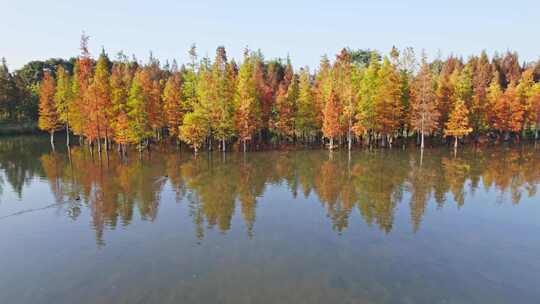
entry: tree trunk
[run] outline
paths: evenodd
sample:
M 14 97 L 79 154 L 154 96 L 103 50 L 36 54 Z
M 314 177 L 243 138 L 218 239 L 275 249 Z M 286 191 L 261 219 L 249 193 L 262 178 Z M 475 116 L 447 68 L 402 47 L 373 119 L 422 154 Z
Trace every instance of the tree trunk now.
M 329 149 L 330 151 L 334 149 L 333 148 L 334 138 L 332 137 L 330 137 Z
M 458 136 L 455 136 L 454 145 L 454 149 L 457 149 L 458 145 Z
M 246 141 L 244 138 L 243 143 L 243 152 L 245 153 L 247 148 L 246 147 Z
M 350 151 L 352 147 L 352 133 L 351 135 L 352 122 L 351 118 L 349 118 L 348 133 L 347 132 L 348 146 L 348 150 Z
M 225 152 L 226 151 L 226 147 L 225 138 L 223 138 L 222 141 L 222 151 Z
M 69 125 L 67 122 L 66 125 L 66 144 L 69 149 L 70 143 L 69 129 Z
M 424 149 L 425 145 L 424 133 L 422 130 L 421 135 L 421 149 Z
M 54 131 L 51 131 L 50 134 L 50 141 L 53 152 L 55 150 L 54 141 Z

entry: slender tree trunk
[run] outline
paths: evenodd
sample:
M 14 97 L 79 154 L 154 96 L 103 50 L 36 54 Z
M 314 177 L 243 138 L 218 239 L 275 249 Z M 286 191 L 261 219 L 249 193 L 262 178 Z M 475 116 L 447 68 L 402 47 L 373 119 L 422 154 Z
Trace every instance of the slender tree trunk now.
M 352 136 L 351 132 L 352 126 L 352 120 L 349 116 L 348 133 L 347 132 L 348 145 L 348 150 L 350 151 L 352 147 Z
M 421 134 L 421 149 L 424 149 L 425 144 L 424 133 L 422 129 Z
M 329 150 L 331 151 L 333 150 L 334 138 L 332 137 L 330 137 Z
M 55 150 L 54 141 L 54 130 L 50 132 L 50 141 L 53 152 Z
M 70 124 L 66 123 L 66 144 L 68 148 L 70 145 L 70 140 L 69 129 L 69 125 Z
M 226 145 L 225 138 L 222 138 L 222 151 L 225 152 L 226 150 Z
M 245 154 L 246 150 L 246 141 L 247 140 L 243 139 L 243 151 Z
M 454 149 L 457 149 L 458 145 L 458 136 L 455 136 L 454 145 Z

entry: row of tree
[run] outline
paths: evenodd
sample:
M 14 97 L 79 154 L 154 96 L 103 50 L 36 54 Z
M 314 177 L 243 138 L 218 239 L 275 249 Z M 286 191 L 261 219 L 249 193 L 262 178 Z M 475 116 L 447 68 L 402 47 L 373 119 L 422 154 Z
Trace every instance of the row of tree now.
M 530 135 L 538 139 L 540 126 L 540 64 L 519 64 L 517 54 L 508 52 L 505 56 L 495 56 L 490 60 L 485 52 L 466 61 L 452 56 L 428 62 L 423 54 L 419 64 L 413 50 L 409 48 L 400 52 L 394 47 L 389 55 L 382 57 L 378 52 L 342 50 L 332 62 L 324 55 L 317 70 L 313 73 L 306 67 L 295 72 L 290 60 L 265 60 L 262 53 L 246 50 L 241 64 L 228 60 L 224 47 L 218 47 L 213 61 L 206 57 L 198 60 L 195 45 L 189 51 L 191 62 L 180 67 L 175 62 L 162 66 L 153 56 L 145 65 L 120 54 L 117 60 L 111 61 L 104 50 L 95 61 L 88 51 L 88 36 L 82 36 L 81 53 L 74 62 L 73 71 L 69 71 L 62 65 L 45 72 L 40 86 L 39 127 L 51 133 L 51 144 L 55 131 L 64 127 L 68 134 L 73 133 L 98 150 L 109 150 L 112 143 L 116 143 L 120 151 L 125 151 L 127 145 L 135 145 L 141 149 L 166 138 L 189 144 L 196 152 L 202 148 L 212 149 L 217 145 L 223 152 L 230 144 L 237 144 L 245 151 L 249 146 L 256 148 L 293 143 L 327 145 L 331 150 L 337 146 L 369 145 L 389 146 L 415 136 L 423 149 L 426 135 L 444 142 L 449 137 L 453 138 L 455 147 L 461 138 L 467 137 L 477 142 L 489 138 L 508 140 Z

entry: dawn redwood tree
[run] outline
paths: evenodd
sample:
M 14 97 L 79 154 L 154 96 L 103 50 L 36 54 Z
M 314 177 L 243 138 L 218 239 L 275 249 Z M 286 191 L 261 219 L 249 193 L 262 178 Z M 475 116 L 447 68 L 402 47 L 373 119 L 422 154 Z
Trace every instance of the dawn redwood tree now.
M 439 112 L 436 106 L 431 72 L 428 64 L 423 57 L 421 69 L 414 82 L 412 94 L 413 94 L 413 99 L 411 107 L 411 127 L 421 135 L 421 148 L 423 149 L 425 145 L 424 138 L 426 134 L 430 134 L 435 131 L 438 125 Z
M 495 118 L 494 127 L 504 134 L 504 139 L 507 140 L 510 138 L 510 133 L 515 132 L 520 132 L 522 127 L 524 111 L 518 97 L 517 90 L 514 83 L 510 83 L 510 84 L 498 100 L 494 106 L 494 110 Z
M 148 100 L 143 88 L 142 83 L 143 71 L 138 69 L 132 81 L 127 102 L 127 115 L 129 119 L 129 141 L 133 144 L 137 144 L 139 151 L 142 151 L 144 145 L 144 141 L 148 139 L 152 134 L 152 130 L 149 121 L 147 110 L 147 104 Z
M 335 94 L 332 89 L 328 100 L 326 103 L 323 114 L 324 118 L 322 128 L 323 136 L 329 140 L 329 150 L 334 150 L 334 139 L 341 134 L 340 129 L 340 122 L 339 120 L 341 109 L 338 102 L 335 100 L 337 99 Z
M 56 111 L 58 115 L 58 120 L 65 125 L 66 135 L 66 144 L 69 148 L 70 144 L 70 138 L 69 134 L 70 130 L 70 113 L 72 106 L 73 97 L 72 90 L 71 78 L 62 65 L 59 65 L 56 72 L 56 89 L 54 97 L 55 103 Z
M 379 54 L 375 52 L 372 52 L 369 66 L 366 71 L 365 71 L 360 84 L 358 106 L 356 117 L 356 122 L 354 126 L 354 130 L 357 135 L 362 136 L 368 134 L 368 143 L 371 147 L 373 133 L 377 126 L 376 111 L 375 111 L 377 100 L 377 95 L 379 91 L 380 82 L 379 75 L 379 70 L 381 67 L 379 60 Z
M 535 137 L 534 135 L 535 140 L 539 140 L 540 122 L 540 83 L 536 83 L 531 90 L 531 94 L 529 98 L 528 105 L 529 110 L 528 113 L 528 119 L 532 126 L 534 126 L 534 131 Z
M 487 102 L 488 104 L 486 110 L 486 115 L 487 121 L 489 128 L 493 130 L 497 129 L 498 125 L 497 114 L 495 110 L 497 107 L 503 94 L 503 91 L 500 84 L 499 75 L 498 71 L 494 71 L 493 77 L 487 90 Z
M 321 59 L 318 72 L 315 77 L 314 86 L 314 97 L 315 119 L 317 128 L 321 130 L 324 118 L 323 114 L 326 103 L 329 99 L 332 87 L 331 67 L 330 62 L 325 54 Z
M 167 80 L 164 88 L 163 95 L 163 105 L 164 115 L 169 135 L 173 139 L 178 137 L 179 129 L 183 119 L 184 113 L 182 107 L 182 91 L 181 76 L 179 72 L 174 72 Z
M 454 149 L 457 149 L 459 138 L 467 135 L 473 131 L 469 124 L 469 111 L 466 106 L 464 100 L 458 99 L 454 104 L 454 108 L 450 114 L 449 119 L 445 126 L 445 136 L 454 136 Z
M 59 125 L 59 117 L 56 109 L 54 97 L 55 93 L 55 80 L 51 75 L 49 71 L 46 71 L 40 87 L 39 117 L 38 125 L 41 130 L 47 131 L 50 135 L 50 142 L 53 149 L 54 149 L 54 132 L 58 129 Z
M 317 116 L 312 85 L 308 67 L 301 69 L 300 73 L 297 104 L 297 109 L 295 117 L 295 124 L 296 132 L 304 139 L 312 137 L 318 128 L 316 118 Z
M 74 135 L 85 136 L 86 123 L 87 121 L 88 105 L 85 101 L 87 94 L 87 90 L 90 85 L 92 80 L 93 68 L 94 63 L 89 52 L 88 45 L 89 37 L 83 33 L 81 37 L 80 46 L 80 50 L 81 52 L 76 61 L 74 69 L 74 74 L 72 82 L 73 106 L 70 112 L 71 124 Z
M 111 98 L 111 88 L 109 68 L 109 59 L 103 49 L 96 64 L 93 80 L 93 85 L 95 90 L 96 98 L 90 98 L 89 101 L 91 105 L 89 114 L 91 118 L 90 123 L 95 125 L 97 132 L 97 136 L 98 150 L 101 150 L 101 140 L 104 139 L 105 149 L 107 152 L 109 148 L 109 141 L 112 134 L 111 126 L 113 122 L 113 104 Z
M 352 133 L 356 111 L 357 108 L 355 95 L 353 90 L 352 75 L 352 59 L 351 55 L 347 49 L 343 48 L 340 53 L 336 57 L 336 61 L 333 67 L 333 75 L 336 95 L 344 110 L 340 114 L 340 120 L 343 127 L 342 128 L 346 130 L 347 138 L 348 150 L 351 150 L 352 146 Z
M 244 60 L 240 68 L 237 84 L 237 88 L 235 97 L 236 111 L 236 127 L 240 141 L 242 141 L 244 153 L 247 149 L 247 141 L 251 140 L 253 135 L 260 123 L 260 107 L 254 74 L 258 59 L 251 55 L 246 51 L 244 56 Z
M 470 115 L 471 126 L 476 134 L 486 131 L 488 127 L 487 115 L 488 109 L 487 110 L 488 102 L 487 93 L 492 75 L 492 69 L 487 54 L 483 50 L 480 56 L 476 61 L 472 78 L 473 92 Z
M 109 114 L 111 118 L 111 126 L 114 140 L 119 144 L 121 150 L 125 150 L 125 146 L 129 143 L 128 128 L 129 130 L 129 121 L 127 113 L 128 110 L 127 105 L 132 75 L 131 76 L 130 65 L 125 58 L 120 58 L 120 60 L 114 63 L 110 79 L 111 95 L 111 111 Z M 119 142 L 118 138 L 122 139 Z
M 225 47 L 222 46 L 217 48 L 214 62 L 211 68 L 211 80 L 213 89 L 212 93 L 213 97 L 213 102 L 211 112 L 211 117 L 213 125 L 213 132 L 216 138 L 221 141 L 221 150 L 226 151 L 226 142 L 233 136 L 235 131 L 234 128 L 234 97 L 235 71 L 233 66 L 228 63 Z
M 382 135 L 383 146 L 387 142 L 391 145 L 392 138 L 400 126 L 402 115 L 402 108 L 400 84 L 400 78 L 395 67 L 388 58 L 385 58 L 381 67 L 378 72 L 379 85 L 375 99 L 375 104 L 374 108 L 376 121 L 375 130 Z

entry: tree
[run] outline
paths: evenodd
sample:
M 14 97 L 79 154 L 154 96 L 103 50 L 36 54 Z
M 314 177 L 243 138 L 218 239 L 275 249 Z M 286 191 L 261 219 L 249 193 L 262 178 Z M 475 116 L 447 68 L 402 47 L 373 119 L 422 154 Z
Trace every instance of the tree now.
M 56 90 L 54 98 L 59 121 L 65 125 L 66 135 L 66 143 L 69 148 L 70 142 L 69 130 L 70 120 L 70 113 L 72 106 L 73 97 L 72 90 L 71 77 L 62 66 L 58 66 L 57 70 L 56 83 Z
M 382 135 L 383 144 L 387 141 L 391 144 L 393 134 L 396 133 L 401 124 L 402 112 L 402 106 L 400 84 L 400 78 L 394 65 L 390 63 L 389 59 L 385 58 L 382 66 L 378 72 L 379 85 L 375 99 L 375 104 L 374 108 L 376 121 L 375 130 Z
M 101 139 L 104 138 L 105 142 L 105 150 L 108 151 L 109 142 L 109 138 L 112 132 L 111 131 L 113 108 L 113 104 L 111 98 L 111 88 L 109 68 L 110 61 L 103 49 L 97 61 L 92 84 L 93 94 L 89 98 L 87 103 L 89 111 L 87 113 L 89 118 L 87 128 L 94 129 L 97 134 L 96 138 L 98 146 L 98 151 L 101 151 Z
M 237 89 L 235 97 L 236 111 L 236 126 L 239 137 L 243 144 L 243 150 L 246 151 L 247 147 L 246 148 L 247 141 L 252 139 L 252 135 L 260 124 L 260 108 L 258 92 L 257 92 L 254 74 L 254 69 L 257 64 L 258 59 L 251 55 L 246 51 L 244 56 L 244 60 L 240 68 L 237 85 Z
M 494 129 L 498 128 L 497 114 L 495 110 L 497 107 L 501 97 L 503 94 L 499 79 L 499 73 L 495 70 L 493 77 L 487 91 L 487 102 L 488 104 L 486 108 L 486 116 L 489 128 Z
M 380 82 L 379 75 L 380 64 L 379 59 L 379 54 L 375 52 L 372 52 L 372 58 L 369 66 L 365 72 L 360 83 L 358 107 L 356 118 L 356 122 L 353 129 L 357 135 L 361 136 L 369 133 L 369 144 L 371 144 L 372 131 L 376 129 L 377 122 L 375 109 L 376 103 L 376 98 L 379 91 Z
M 128 100 L 132 75 L 130 69 L 130 65 L 124 57 L 120 56 L 119 61 L 114 63 L 110 79 L 111 95 L 111 110 L 109 114 L 112 119 L 111 124 L 114 140 L 119 144 L 121 149 L 125 151 L 125 147 L 129 142 L 129 127 L 128 108 L 127 104 Z
M 277 94 L 275 104 L 275 115 L 277 116 L 275 120 L 275 129 L 282 137 L 289 138 L 294 135 L 295 127 L 296 104 L 298 96 L 298 83 L 296 75 L 293 75 L 289 83 L 287 80 L 283 80 L 280 85 Z
M 54 132 L 58 129 L 59 123 L 59 118 L 57 113 L 54 99 L 55 91 L 55 83 L 54 79 L 50 74 L 50 72 L 46 71 L 40 88 L 39 118 L 38 125 L 40 129 L 46 131 L 50 133 L 50 140 L 52 148 L 54 149 Z
M 508 140 L 511 132 L 520 132 L 522 127 L 524 115 L 524 111 L 518 97 L 516 86 L 512 83 L 504 92 L 497 101 L 494 107 L 495 119 L 494 127 L 505 134 L 505 140 Z
M 457 148 L 459 137 L 465 136 L 472 132 L 472 129 L 469 124 L 469 112 L 466 106 L 464 101 L 462 99 L 458 99 L 454 104 L 454 108 L 450 114 L 449 120 L 445 126 L 445 136 L 452 136 L 455 138 L 454 145 L 454 149 L 458 149 Z
M 314 102 L 313 90 L 309 73 L 309 69 L 307 67 L 300 70 L 300 72 L 297 105 L 297 109 L 295 117 L 295 127 L 297 132 L 300 133 L 303 138 L 312 136 L 317 129 L 317 125 L 316 118 L 317 114 Z
M 13 76 L 9 71 L 6 60 L 6 59 L 2 57 L 0 65 L 0 119 L 6 118 L 9 120 L 14 120 L 17 106 L 16 101 L 17 101 L 16 94 L 16 87 Z
M 536 83 L 532 89 L 531 95 L 529 98 L 528 104 L 529 112 L 528 110 L 529 115 L 528 119 L 531 124 L 534 125 L 535 140 L 538 140 L 540 135 L 540 83 Z
M 204 142 L 207 136 L 207 130 L 204 126 L 206 122 L 206 120 L 200 112 L 189 112 L 184 117 L 183 124 L 181 125 L 179 135 L 181 139 L 192 146 L 196 154 Z
M 88 103 L 84 102 L 87 95 L 87 90 L 90 85 L 93 71 L 93 62 L 88 49 L 88 43 L 89 37 L 83 33 L 81 37 L 80 46 L 80 54 L 76 61 L 74 69 L 74 76 L 72 81 L 73 105 L 71 108 L 70 115 L 72 130 L 75 135 L 84 135 L 86 127 L 88 108 Z
M 333 91 L 331 91 L 328 101 L 326 103 L 323 114 L 324 116 L 322 131 L 325 138 L 329 139 L 329 148 L 331 151 L 334 147 L 334 138 L 340 135 L 340 125 L 339 116 L 342 109 L 341 109 L 336 101 L 336 97 Z
M 163 96 L 164 106 L 163 104 L 164 114 L 169 134 L 173 138 L 178 138 L 179 128 L 183 120 L 184 112 L 182 108 L 182 94 L 181 75 L 177 72 L 168 78 L 163 92 Z
M 140 152 L 142 151 L 143 145 L 143 141 L 150 137 L 152 134 L 152 130 L 149 121 L 147 111 L 147 97 L 145 96 L 141 81 L 143 74 L 142 70 L 138 70 L 135 75 L 132 81 L 127 102 L 127 113 L 129 120 L 129 139 L 130 143 L 137 144 Z
M 413 99 L 411 110 L 411 125 L 415 131 L 419 132 L 421 137 L 421 148 L 423 149 L 425 145 L 424 140 L 425 135 L 434 132 L 438 125 L 439 112 L 436 106 L 431 72 L 424 56 L 422 63 L 421 69 L 414 82 L 412 91 Z
M 357 108 L 355 95 L 353 91 L 352 74 L 352 59 L 351 55 L 347 49 L 343 48 L 340 53 L 336 57 L 336 61 L 333 68 L 333 76 L 335 83 L 335 90 L 338 100 L 343 107 L 343 111 L 340 115 L 341 123 L 347 134 L 348 150 L 351 150 L 352 146 L 352 132 Z
M 488 128 L 487 114 L 488 110 L 487 108 L 488 104 L 487 93 L 489 84 L 491 79 L 492 71 L 486 52 L 483 51 L 480 57 L 476 60 L 475 69 L 472 80 L 473 88 L 473 93 L 470 117 L 474 133 L 478 133 L 484 131 Z

